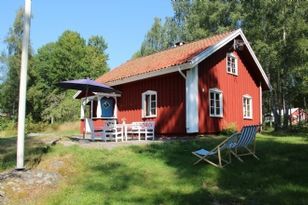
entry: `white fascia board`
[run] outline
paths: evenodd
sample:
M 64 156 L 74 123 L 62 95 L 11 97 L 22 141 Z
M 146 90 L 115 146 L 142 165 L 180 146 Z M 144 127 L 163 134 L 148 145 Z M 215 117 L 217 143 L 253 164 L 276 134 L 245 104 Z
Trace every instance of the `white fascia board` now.
M 190 63 L 184 63 L 184 64 L 173 66 L 156 71 L 151 72 L 142 74 L 135 76 L 129 77 L 121 80 L 117 80 L 109 82 L 106 83 L 110 86 L 114 86 L 136 81 L 154 77 L 171 73 L 175 72 L 179 72 L 179 70 L 184 70 L 192 68 Z
M 121 94 L 113 93 L 107 93 L 93 92 L 95 95 L 93 96 L 89 96 L 86 98 L 90 98 L 89 99 L 93 97 L 99 96 L 100 97 L 105 97 L 103 96 L 108 97 L 121 97 Z M 76 99 L 77 97 L 82 91 L 78 90 L 80 91 L 77 91 L 73 97 L 73 99 Z M 80 99 L 85 99 L 86 97 L 84 97 Z
M 193 66 L 197 65 L 198 64 L 205 59 L 217 51 L 228 43 L 239 35 L 241 30 L 239 29 L 233 32 L 228 36 L 223 39 L 214 45 L 205 50 L 193 58 L 190 62 L 192 65 Z
M 270 90 L 272 90 L 272 86 L 270 85 L 269 80 L 266 75 L 261 65 L 254 52 L 245 36 L 241 29 L 239 29 L 240 33 L 240 35 L 242 38 L 245 44 L 254 60 L 265 81 Z
M 79 90 L 74 94 L 73 99 L 76 99 L 78 95 L 83 91 Z

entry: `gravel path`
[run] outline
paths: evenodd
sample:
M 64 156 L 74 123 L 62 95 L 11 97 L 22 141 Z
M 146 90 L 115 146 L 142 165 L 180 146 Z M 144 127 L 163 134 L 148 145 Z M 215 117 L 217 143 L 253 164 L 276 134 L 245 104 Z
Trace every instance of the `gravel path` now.
M 164 141 L 162 140 L 146 140 L 148 141 L 143 140 L 137 141 L 139 140 L 132 140 L 121 142 L 116 142 L 106 141 L 108 142 L 101 141 L 95 140 L 97 141 L 92 141 L 89 139 L 82 139 L 82 137 L 78 136 L 74 136 L 69 138 L 60 140 L 59 143 L 59 144 L 63 144 L 65 146 L 71 146 L 76 145 L 80 146 L 84 148 L 99 148 L 106 149 L 110 150 L 115 148 L 120 147 L 135 145 L 144 145 L 152 143 L 160 143 Z

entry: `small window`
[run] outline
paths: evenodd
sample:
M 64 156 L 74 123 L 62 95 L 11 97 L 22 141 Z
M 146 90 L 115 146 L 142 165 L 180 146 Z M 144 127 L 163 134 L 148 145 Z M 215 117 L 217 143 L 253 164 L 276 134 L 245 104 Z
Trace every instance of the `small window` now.
M 210 116 L 213 117 L 223 117 L 223 103 L 222 105 L 223 100 L 222 91 L 216 88 L 214 88 L 209 90 L 209 104 Z
M 227 66 L 226 64 L 227 69 L 227 73 L 234 75 L 238 75 L 238 68 L 236 55 L 235 57 L 234 54 L 230 53 L 228 53 L 226 58 Z
M 243 115 L 244 119 L 252 119 L 252 97 L 248 95 L 244 95 L 243 98 Z
M 147 91 L 143 93 L 142 94 L 142 116 L 143 118 L 156 117 L 157 115 L 157 92 L 155 91 Z

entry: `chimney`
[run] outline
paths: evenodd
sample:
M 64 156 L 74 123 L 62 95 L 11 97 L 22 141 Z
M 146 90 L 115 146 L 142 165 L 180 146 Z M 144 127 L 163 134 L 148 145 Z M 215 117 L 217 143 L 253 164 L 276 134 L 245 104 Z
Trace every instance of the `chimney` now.
M 184 45 L 186 43 L 183 41 L 179 41 L 177 42 L 172 46 L 174 47 L 178 47 Z

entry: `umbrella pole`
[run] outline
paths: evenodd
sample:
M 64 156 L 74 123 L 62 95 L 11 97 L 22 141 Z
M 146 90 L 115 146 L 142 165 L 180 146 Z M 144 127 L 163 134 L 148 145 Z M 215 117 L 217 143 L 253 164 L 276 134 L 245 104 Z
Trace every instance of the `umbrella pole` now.
M 85 139 L 86 125 L 86 118 L 88 117 L 85 117 L 84 120 L 84 124 L 83 135 L 83 139 Z M 88 91 L 88 85 L 86 88 L 86 92 L 85 97 L 86 95 L 85 104 L 86 105 L 87 105 Z M 87 107 L 86 108 L 87 110 Z

